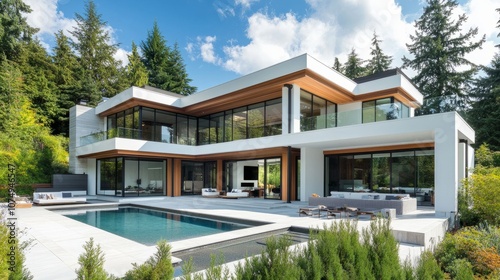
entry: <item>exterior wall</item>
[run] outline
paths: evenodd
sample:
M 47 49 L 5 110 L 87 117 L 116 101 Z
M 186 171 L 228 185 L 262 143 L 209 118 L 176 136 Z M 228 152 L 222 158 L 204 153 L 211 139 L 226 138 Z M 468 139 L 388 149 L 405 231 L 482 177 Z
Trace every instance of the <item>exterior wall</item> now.
M 69 172 L 75 174 L 82 174 L 87 172 L 86 160 L 78 158 L 76 154 L 76 148 L 80 146 L 80 138 L 95 132 L 102 131 L 104 130 L 104 121 L 95 114 L 95 109 L 87 106 L 76 105 L 70 109 L 70 123 L 69 132 L 70 136 L 69 149 Z
M 323 194 L 324 190 L 324 157 L 322 149 L 310 148 L 301 148 L 301 168 L 300 185 L 302 186 L 300 190 L 301 192 L 300 196 L 302 201 L 307 201 L 313 193 L 319 194 Z

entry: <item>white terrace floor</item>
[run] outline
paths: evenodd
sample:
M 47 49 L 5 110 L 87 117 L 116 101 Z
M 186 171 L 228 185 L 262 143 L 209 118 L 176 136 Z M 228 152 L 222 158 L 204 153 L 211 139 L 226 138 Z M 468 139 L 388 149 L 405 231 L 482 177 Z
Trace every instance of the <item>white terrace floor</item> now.
M 32 246 L 26 254 L 26 265 L 36 280 L 41 279 L 72 279 L 76 277 L 75 271 L 78 267 L 78 256 L 83 252 L 82 245 L 92 237 L 101 247 L 105 255 L 105 269 L 116 276 L 123 276 L 125 272 L 132 268 L 132 263 L 142 263 L 157 250 L 152 246 L 147 246 L 87 225 L 48 210 L 52 207 L 35 207 L 23 209 L 15 209 L 20 229 L 26 229 L 27 234 L 23 238 L 33 238 Z M 191 196 L 187 197 L 170 197 L 123 199 L 118 202 L 128 203 L 209 215 L 220 216 L 222 220 L 226 217 L 272 223 L 267 225 L 252 227 L 240 230 L 180 241 L 171 242 L 173 256 L 178 251 L 265 232 L 293 227 L 312 228 L 322 228 L 325 223 L 332 223 L 339 220 L 304 216 L 298 217 L 298 208 L 307 206 L 306 202 L 285 203 L 281 201 L 247 198 L 231 200 L 216 198 L 204 198 L 200 196 Z M 396 237 L 400 242 L 400 255 L 402 259 L 414 259 L 418 256 L 425 246 L 431 246 L 443 236 L 447 223 L 446 219 L 435 218 L 432 208 L 421 208 L 410 215 L 399 216 L 391 222 L 391 226 Z M 369 225 L 369 219 L 360 218 L 358 224 L 360 228 Z M 85 207 L 90 204 L 76 206 Z

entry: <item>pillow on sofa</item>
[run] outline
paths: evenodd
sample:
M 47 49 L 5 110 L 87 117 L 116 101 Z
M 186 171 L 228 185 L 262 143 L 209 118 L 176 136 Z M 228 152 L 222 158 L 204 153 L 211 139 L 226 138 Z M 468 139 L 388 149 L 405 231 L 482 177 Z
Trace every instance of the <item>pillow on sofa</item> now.
M 72 197 L 72 193 L 70 192 L 63 192 L 62 194 L 62 198 L 71 198 Z

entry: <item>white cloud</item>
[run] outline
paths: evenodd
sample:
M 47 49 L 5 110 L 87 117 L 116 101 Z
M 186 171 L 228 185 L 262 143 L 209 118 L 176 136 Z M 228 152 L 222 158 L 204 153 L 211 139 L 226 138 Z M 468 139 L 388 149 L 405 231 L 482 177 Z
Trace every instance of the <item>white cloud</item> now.
M 58 0 L 46 0 L 42 1 L 38 0 L 24 0 L 24 2 L 30 6 L 33 12 L 26 14 L 27 21 L 29 25 L 39 29 L 38 33 L 36 34 L 39 38 L 43 46 L 50 52 L 51 48 L 49 42 L 54 41 L 54 34 L 60 30 L 63 30 L 64 34 L 74 40 L 75 38 L 68 32 L 73 30 L 76 25 L 76 21 L 72 18 L 67 18 L 62 12 L 58 10 L 57 4 Z M 124 67 L 128 62 L 127 54 L 130 54 L 125 49 L 118 48 L 116 53 L 114 55 L 115 59 L 121 60 Z M 113 44 L 117 44 L 117 40 L 115 34 L 115 30 L 110 26 L 106 26 L 105 29 L 110 35 L 110 39 L 108 43 Z
M 45 35 L 54 36 L 52 35 L 62 29 L 65 35 L 70 35 L 68 31 L 72 30 L 75 25 L 76 27 L 76 22 L 74 19 L 66 18 L 62 12 L 57 10 L 57 0 L 47 0 L 43 1 L 37 0 L 24 0 L 24 2 L 30 6 L 32 10 L 32 12 L 26 15 L 28 24 L 39 29 L 37 35 L 42 36 L 47 36 Z
M 332 65 L 336 56 L 344 63 L 353 46 L 360 57 L 366 59 L 370 57 L 370 43 L 374 30 L 382 41 L 381 46 L 384 52 L 393 56 L 392 67 L 400 67 L 402 63 L 401 58 L 409 55 L 405 44 L 411 43 L 410 34 L 414 34 L 413 22 L 409 22 L 409 18 L 417 18 L 421 15 L 404 15 L 400 5 L 393 0 L 364 1 L 358 0 L 306 0 L 311 8 L 311 13 L 307 16 L 299 18 L 293 13 L 277 16 L 271 16 L 262 12 L 257 12 L 249 16 L 246 36 L 250 42 L 243 44 L 237 44 L 229 43 L 222 47 L 223 55 L 213 62 L 209 60 L 204 60 L 222 66 L 226 69 L 241 74 L 246 74 L 307 52 L 327 65 Z M 496 50 L 494 45 L 498 43 L 496 24 L 498 17 L 496 10 L 495 0 L 469 0 L 466 4 L 460 7 L 457 12 L 465 12 L 469 17 L 467 25 L 463 27 L 467 29 L 473 26 L 478 26 L 480 36 L 485 33 L 488 41 L 484 44 L 482 49 L 469 54 L 468 59 L 477 64 L 488 64 Z M 413 75 L 411 68 L 405 70 L 409 76 Z M 211 54 L 218 52 L 210 45 Z M 242 6 L 245 1 L 240 1 Z
M 318 0 L 308 1 L 313 11 L 310 16 L 299 19 L 293 13 L 288 13 L 282 16 L 271 16 L 258 12 L 249 17 L 248 22 L 247 36 L 250 41 L 247 45 L 226 45 L 223 49 L 225 55 L 223 64 L 226 69 L 241 74 L 245 74 L 307 52 L 321 61 L 328 65 L 332 65 L 336 55 L 342 61 L 346 60 L 347 55 L 353 47 L 361 57 L 368 58 L 370 50 L 370 40 L 375 30 L 383 41 L 382 47 L 386 53 L 394 54 L 393 66 L 399 66 L 412 28 L 411 24 L 405 21 L 400 8 L 393 0 L 365 1 L 344 0 L 340 1 Z
M 249 9 L 254 2 L 258 2 L 260 0 L 235 0 L 235 5 L 240 5 L 245 9 Z
M 215 55 L 213 43 L 216 41 L 216 37 L 208 36 L 204 38 L 205 39 L 201 42 L 201 46 L 200 48 L 201 52 L 201 56 L 203 60 L 203 61 L 215 64 L 218 64 L 220 59 Z

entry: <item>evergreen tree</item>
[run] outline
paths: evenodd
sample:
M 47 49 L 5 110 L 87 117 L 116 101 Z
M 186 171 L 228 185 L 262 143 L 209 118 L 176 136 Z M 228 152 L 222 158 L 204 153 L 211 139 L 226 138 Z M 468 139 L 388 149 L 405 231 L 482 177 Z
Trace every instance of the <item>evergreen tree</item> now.
M 177 45 L 175 45 L 173 50 L 167 46 L 166 41 L 160 32 L 157 22 L 155 22 L 151 31 L 148 31 L 148 35 L 146 41 L 141 41 L 141 48 L 143 56 L 143 62 L 148 71 L 149 85 L 158 88 L 185 95 L 188 95 L 196 91 L 196 88 L 189 85 L 191 81 L 188 77 L 183 60 Z
M 56 40 L 56 45 L 53 50 L 52 60 L 55 68 L 54 79 L 57 88 L 56 92 L 58 103 L 59 111 L 52 126 L 53 133 L 56 134 L 68 135 L 69 131 L 69 108 L 75 105 L 78 101 L 77 91 L 80 86 L 78 76 L 81 71 L 77 56 L 73 52 L 71 49 L 69 38 L 60 31 L 55 34 Z
M 17 60 L 21 47 L 21 43 L 30 41 L 33 34 L 37 33 L 37 29 L 30 27 L 27 23 L 26 18 L 22 15 L 31 12 L 31 8 L 21 0 L 2 0 L 0 3 L 0 61 L 7 59 L 8 60 Z
M 146 40 L 141 42 L 141 49 L 143 58 L 143 62 L 148 71 L 148 85 L 168 91 L 170 79 L 166 70 L 169 61 L 170 51 L 163 36 L 161 34 L 156 21 L 155 20 L 152 31 L 149 31 Z
M 464 15 L 460 15 L 457 21 L 452 20 L 452 14 L 458 3 L 453 0 L 427 0 L 427 4 L 421 17 L 415 22 L 416 34 L 410 36 L 413 44 L 407 44 L 409 53 L 413 55 L 413 59 L 403 57 L 403 68 L 412 68 L 418 73 L 412 80 L 422 92 L 425 98 L 423 106 L 419 110 L 418 114 L 426 114 L 453 111 L 464 111 L 469 105 L 469 97 L 467 93 L 470 87 L 473 75 L 477 72 L 477 67 L 465 58 L 465 55 L 481 47 L 485 37 L 476 42 L 471 41 L 478 32 L 477 28 L 471 29 L 463 33 L 461 27 L 468 18 Z M 456 69 L 464 67 L 468 68 L 462 71 Z
M 490 66 L 483 67 L 485 75 L 478 79 L 473 96 L 476 100 L 468 114 L 468 120 L 474 128 L 476 132 L 476 143 L 478 146 L 486 142 L 493 150 L 500 151 L 500 73 L 500 52 L 496 52 Z M 497 26 L 500 30 L 500 19 Z M 500 13 L 500 9 L 496 10 Z M 496 46 L 500 48 L 500 44 Z M 500 37 L 500 32 L 497 36 Z
M 343 72 L 343 74 L 349 78 L 354 79 L 365 75 L 366 69 L 363 65 L 364 61 L 360 58 L 359 57 L 354 48 L 353 47 L 351 52 L 348 56 L 347 61 L 342 68 Z
M 79 60 L 83 72 L 79 75 L 84 82 L 82 82 L 80 92 L 80 98 L 88 101 L 90 105 L 95 105 L 101 101 L 102 97 L 111 97 L 124 89 L 123 80 L 120 69 L 120 62 L 115 60 L 113 56 L 117 49 L 117 45 L 109 44 L 110 39 L 109 32 L 105 30 L 106 23 L 101 19 L 101 15 L 97 13 L 95 5 L 93 1 L 88 1 L 85 6 L 85 12 L 84 16 L 77 13 L 75 16 L 77 25 L 74 30 L 69 32 L 77 39 L 71 43 L 79 55 Z
M 342 65 L 339 60 L 338 57 L 335 57 L 334 64 L 332 68 L 340 73 L 342 73 Z
M 378 39 L 378 35 L 374 32 L 372 40 L 371 54 L 371 58 L 367 64 L 367 75 L 382 72 L 388 70 L 392 62 L 392 57 L 384 54 L 382 50 L 379 45 L 383 40 Z
M 168 71 L 172 78 L 171 82 L 170 91 L 184 95 L 189 95 L 196 92 L 197 88 L 189 85 L 192 80 L 189 78 L 185 68 L 185 65 L 182 57 L 177 43 L 175 43 L 173 48 L 170 53 L 169 66 Z
M 45 49 L 38 40 L 33 40 L 23 44 L 20 49 L 18 61 L 19 68 L 23 72 L 24 88 L 24 94 L 30 99 L 31 103 L 37 114 L 38 120 L 42 123 L 46 125 L 52 124 L 54 120 L 59 113 L 58 101 L 55 93 L 54 74 L 54 67 L 50 57 Z
M 91 239 L 83 245 L 84 253 L 81 254 L 78 259 L 78 262 L 80 266 L 75 272 L 77 273 L 77 280 L 85 280 L 89 279 L 96 280 L 105 280 L 109 278 L 107 273 L 104 268 L 104 264 L 105 260 L 104 255 L 99 244 L 95 245 L 93 238 L 89 238 Z
M 148 84 L 148 73 L 146 68 L 142 62 L 139 54 L 137 50 L 137 47 L 133 41 L 132 43 L 132 54 L 128 55 L 129 63 L 127 66 L 127 72 L 128 82 L 130 86 L 136 86 L 141 87 Z

